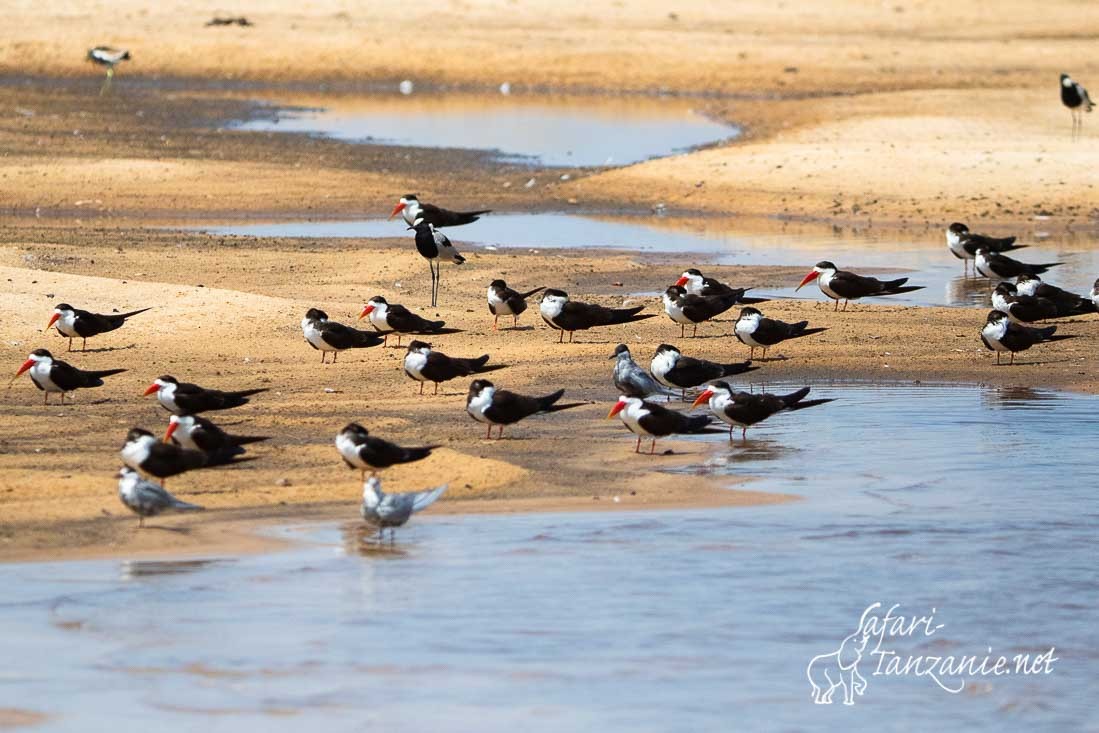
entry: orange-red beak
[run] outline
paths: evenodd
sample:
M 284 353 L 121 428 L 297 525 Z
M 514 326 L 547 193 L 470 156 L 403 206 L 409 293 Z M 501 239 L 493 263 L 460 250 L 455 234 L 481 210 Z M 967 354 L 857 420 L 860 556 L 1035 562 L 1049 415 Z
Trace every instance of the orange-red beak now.
M 713 390 L 706 389 L 696 398 L 692 405 L 692 409 L 708 401 L 714 394 Z
M 44 331 L 48 331 L 60 318 L 60 313 L 54 312 L 51 317 Z
M 390 220 L 403 211 L 406 207 L 406 203 L 398 203 L 394 208 L 389 216 L 387 220 Z
M 33 366 L 36 362 L 32 359 L 27 359 L 21 366 L 16 373 L 15 378 L 21 375 Z
M 178 422 L 171 421 L 166 431 L 162 441 L 166 443 L 170 441 L 171 437 L 178 427 Z
M 674 284 L 675 286 L 682 287 L 688 282 L 688 278 L 682 275 Z
M 144 391 L 143 396 L 147 396 L 152 394 L 158 391 L 159 387 L 157 384 L 153 383 Z
M 375 310 L 375 306 L 367 304 L 359 315 L 359 320 L 368 316 Z
M 811 282 L 817 278 L 820 274 L 817 270 L 813 270 L 808 273 L 794 291 L 796 292 L 803 286 Z
M 624 409 L 627 405 L 626 401 L 619 400 L 612 408 L 609 413 L 607 417 L 609 419 L 615 416 Z

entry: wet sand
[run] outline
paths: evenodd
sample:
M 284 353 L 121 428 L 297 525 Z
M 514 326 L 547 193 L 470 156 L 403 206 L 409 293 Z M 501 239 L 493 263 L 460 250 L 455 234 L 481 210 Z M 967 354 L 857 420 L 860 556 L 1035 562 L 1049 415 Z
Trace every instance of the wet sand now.
M 148 227 L 223 219 L 353 217 L 387 213 L 397 195 L 409 190 L 456 208 L 633 212 L 661 203 L 681 214 L 740 216 L 739 226 L 768 232 L 789 219 L 831 225 L 928 227 L 966 218 L 988 231 L 1014 231 L 1037 216 L 1050 231 L 1093 227 L 1096 157 L 1092 125 L 1075 144 L 1055 86 L 1062 63 L 1084 81 L 1099 75 L 1088 49 L 1099 23 L 1099 9 L 1066 2 L 892 5 L 835 0 L 798 10 L 757 3 L 677 10 L 649 0 L 561 9 L 541 2 L 502 12 L 493 3 L 426 3 L 402 10 L 402 25 L 428 13 L 456 20 L 445 35 L 399 33 L 387 10 L 266 2 L 248 12 L 253 28 L 202 28 L 210 14 L 176 1 L 148 9 L 129 0 L 112 4 L 113 12 L 66 0 L 44 15 L 29 3 L 10 10 L 0 41 L 0 273 L 3 278 L 0 357 L 14 369 L 33 347 L 63 351 L 64 341 L 40 331 L 57 301 L 103 310 L 157 307 L 70 360 L 86 368 L 130 367 L 101 390 L 77 395 L 75 406 L 45 408 L 26 376 L 0 395 L 5 427 L 0 437 L 0 558 L 252 547 L 252 523 L 307 514 L 354 517 L 358 480 L 338 462 L 330 438 L 353 418 L 401 442 L 444 445 L 430 461 L 386 473 L 387 488 L 409 489 L 451 481 L 442 511 L 771 502 L 783 497 L 714 489 L 707 478 L 660 472 L 726 447 L 667 440 L 677 456 L 637 457 L 621 424 L 603 419 L 614 396 L 607 354 L 623 340 L 646 362 L 656 344 L 673 339 L 704 358 L 746 358 L 726 319 L 684 342 L 665 316 L 580 337 L 564 347 L 532 311 L 519 331 L 490 332 L 483 286 L 499 275 L 520 286 L 554 285 L 605 304 L 656 302 L 630 296 L 664 288 L 689 263 L 602 252 L 476 252 L 464 268 L 445 267 L 440 316 L 464 332 L 436 339 L 440 350 L 463 357 L 488 351 L 508 368 L 492 375 L 503 386 L 531 392 L 564 387 L 585 406 L 518 426 L 503 442 L 487 442 L 463 409 L 465 384 L 447 386 L 439 397 L 417 397 L 394 349 L 353 352 L 325 368 L 301 338 L 298 321 L 310 305 L 348 322 L 378 292 L 423 312 L 428 277 L 406 241 L 249 240 L 159 231 Z M 225 121 L 255 114 L 254 99 L 307 100 L 392 88 L 401 79 L 487 91 L 508 80 L 515 92 L 672 93 L 696 97 L 699 110 L 745 127 L 740 142 L 615 170 L 537 170 L 494 162 L 475 152 L 356 145 L 306 136 L 254 134 L 221 129 Z M 826 302 L 767 303 L 767 315 L 830 327 L 826 334 L 791 345 L 758 374 L 778 380 L 843 379 L 960 381 L 1095 391 L 1089 361 L 1096 320 L 1071 318 L 1060 327 L 1078 338 L 1031 351 L 1016 368 L 996 368 L 977 338 L 984 310 L 866 306 L 835 315 Z M 191 531 L 135 533 L 115 494 L 116 450 L 130 425 L 163 430 L 166 414 L 138 395 L 152 377 L 165 373 L 217 387 L 268 386 L 272 391 L 220 419 L 236 431 L 274 435 L 245 467 L 195 473 L 169 481 L 171 490 L 219 511 L 161 521 Z M 84 47 L 109 42 L 135 51 L 108 96 L 97 96 L 101 76 L 80 61 Z M 790 268 L 708 268 L 737 283 L 786 288 L 804 273 Z M 68 451 L 59 435 L 82 441 L 82 451 Z M 621 63 L 643 47 L 646 64 Z

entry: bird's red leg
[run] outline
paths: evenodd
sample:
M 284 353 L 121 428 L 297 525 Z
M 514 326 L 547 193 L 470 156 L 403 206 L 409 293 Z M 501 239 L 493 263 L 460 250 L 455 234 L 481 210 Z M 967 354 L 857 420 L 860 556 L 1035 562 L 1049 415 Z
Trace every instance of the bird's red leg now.
M 517 320 L 518 316 L 517 315 L 513 315 L 513 329 L 516 328 L 517 328 Z
M 437 395 L 438 393 L 438 382 L 435 382 L 434 384 L 434 388 L 433 395 Z
M 563 343 L 564 331 L 562 330 L 560 331 L 559 340 L 559 344 L 562 343 Z
M 748 428 L 742 428 L 742 441 L 746 441 L 746 429 Z
M 685 333 L 685 326 L 684 324 L 680 324 L 681 328 L 681 338 L 683 338 Z
M 697 337 L 697 324 L 695 324 L 693 328 L 692 338 L 693 337 Z
M 421 380 L 420 384 L 419 393 L 422 397 L 423 393 L 423 387 L 424 383 Z
M 497 314 L 494 318 L 493 330 L 498 330 L 498 320 L 499 316 Z
M 82 351 L 86 351 L 86 338 L 83 338 L 82 343 Z
M 335 350 L 333 353 L 333 362 L 331 363 L 335 364 L 337 360 L 338 354 L 337 350 L 336 352 Z
M 637 435 L 637 440 L 635 446 L 635 453 L 640 453 L 641 435 Z
M 72 339 L 71 336 L 68 340 L 68 348 L 67 350 L 71 352 L 72 350 Z
M 733 438 L 734 426 L 730 424 L 729 433 L 729 440 L 731 444 L 733 442 Z
M 1013 365 L 1014 363 L 1014 352 L 1011 352 L 1010 362 L 1009 365 Z
M 44 405 L 48 405 L 48 395 L 49 393 L 44 391 Z
M 838 298 L 835 302 L 834 308 L 834 312 L 838 311 L 839 307 L 839 303 Z
M 491 439 L 491 428 L 492 428 L 491 424 L 488 424 L 487 429 L 486 436 L 486 440 Z
M 387 346 L 387 344 L 388 334 L 383 334 L 383 348 Z
M 504 431 L 504 425 L 501 424 L 499 427 L 498 434 L 498 439 L 502 439 L 503 429 Z
M 570 344 L 573 343 L 574 333 L 574 331 L 570 331 L 569 333 L 570 337 L 569 342 Z
M 650 450 L 649 455 L 653 455 L 655 451 L 655 436 L 651 441 Z

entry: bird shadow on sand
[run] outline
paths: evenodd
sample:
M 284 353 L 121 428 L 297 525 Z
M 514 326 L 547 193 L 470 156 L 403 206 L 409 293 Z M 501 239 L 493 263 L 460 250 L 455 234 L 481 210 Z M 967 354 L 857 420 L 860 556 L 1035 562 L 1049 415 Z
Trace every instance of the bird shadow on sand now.
M 536 327 L 532 325 L 527 325 L 525 326 L 519 326 L 507 327 L 499 329 L 500 332 L 517 332 L 534 331 Z
M 153 525 L 147 524 L 142 527 L 135 526 L 133 531 L 158 531 L 169 532 L 183 535 L 187 535 L 191 534 L 191 529 L 187 527 L 180 527 L 160 525 Z
M 131 350 L 136 348 L 136 344 L 130 344 L 125 346 L 103 347 L 75 350 L 65 353 L 81 354 L 106 353 L 120 351 Z
M 992 367 L 1015 367 L 1038 366 L 1043 366 L 1057 364 L 1071 363 L 1073 360 L 1069 358 L 1064 359 L 1052 359 L 1037 361 L 1021 361 L 1017 359 L 1013 364 L 1006 360 L 999 364 L 993 363 Z

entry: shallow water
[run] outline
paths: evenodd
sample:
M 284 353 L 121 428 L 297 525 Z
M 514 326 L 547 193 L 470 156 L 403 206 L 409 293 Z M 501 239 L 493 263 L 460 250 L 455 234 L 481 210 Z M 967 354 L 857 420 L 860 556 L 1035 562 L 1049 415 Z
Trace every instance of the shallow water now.
M 988 279 L 962 276 L 961 262 L 948 252 L 942 232 L 918 234 L 865 230 L 860 232 L 815 230 L 769 234 L 745 233 L 705 219 L 690 220 L 679 217 L 630 216 L 602 217 L 552 213 L 544 214 L 490 214 L 471 225 L 447 230 L 454 243 L 490 247 L 623 249 L 647 253 L 698 253 L 723 264 L 799 266 L 809 270 L 818 260 L 829 259 L 842 269 L 861 270 L 868 269 L 910 277 L 910 284 L 926 286 L 924 290 L 878 300 L 913 305 L 990 305 Z M 1048 281 L 1075 292 L 1088 293 L 1099 273 L 1099 238 L 1094 233 L 1050 234 L 1038 230 L 1021 234 L 1020 239 L 1030 246 L 1012 254 L 1021 261 L 1035 263 L 1064 262 L 1043 276 Z M 354 221 L 318 221 L 200 227 L 214 234 L 278 237 L 330 238 L 360 237 L 367 238 L 398 237 L 407 234 L 404 222 L 370 219 Z M 792 298 L 796 281 L 788 288 L 767 288 L 768 294 Z M 798 297 L 823 298 L 815 284 L 796 293 Z M 683 261 L 683 270 L 696 263 Z
M 37 709 L 53 715 L 42 731 L 154 725 L 161 730 L 299 730 L 324 724 L 326 730 L 360 730 L 372 724 L 400 731 L 727 730 L 1078 730 L 1095 728 L 1099 646 L 1095 487 L 1099 482 L 1094 460 L 1098 398 L 1036 391 L 922 386 L 816 384 L 813 395 L 839 398 L 834 403 L 771 419 L 746 445 L 719 443 L 705 470 L 762 476 L 753 488 L 799 493 L 806 501 L 771 507 L 695 511 L 417 517 L 391 548 L 377 546 L 357 522 L 285 529 L 307 543 L 288 552 L 206 562 L 87 562 L 0 566 L 3 658 L 20 661 L 0 671 L 0 705 Z M 854 708 L 811 704 L 805 666 L 813 656 L 835 650 L 873 602 L 901 603 L 900 614 L 934 614 L 943 626 L 930 641 L 896 640 L 889 646 L 905 654 L 1034 653 L 1057 647 L 1051 675 L 970 679 L 961 694 L 947 694 L 926 678 L 873 676 L 874 665 L 860 663 L 869 688 Z M 632 436 L 622 432 L 621 450 L 632 450 Z
M 553 99 L 503 95 L 487 96 L 413 94 L 323 100 L 324 108 L 271 107 L 260 117 L 229 124 L 231 128 L 248 131 L 304 133 L 359 143 L 494 151 L 498 161 L 555 167 L 618 166 L 664 156 L 739 136 L 738 128 L 711 120 L 680 101 L 637 98 L 606 99 L 592 98 Z

